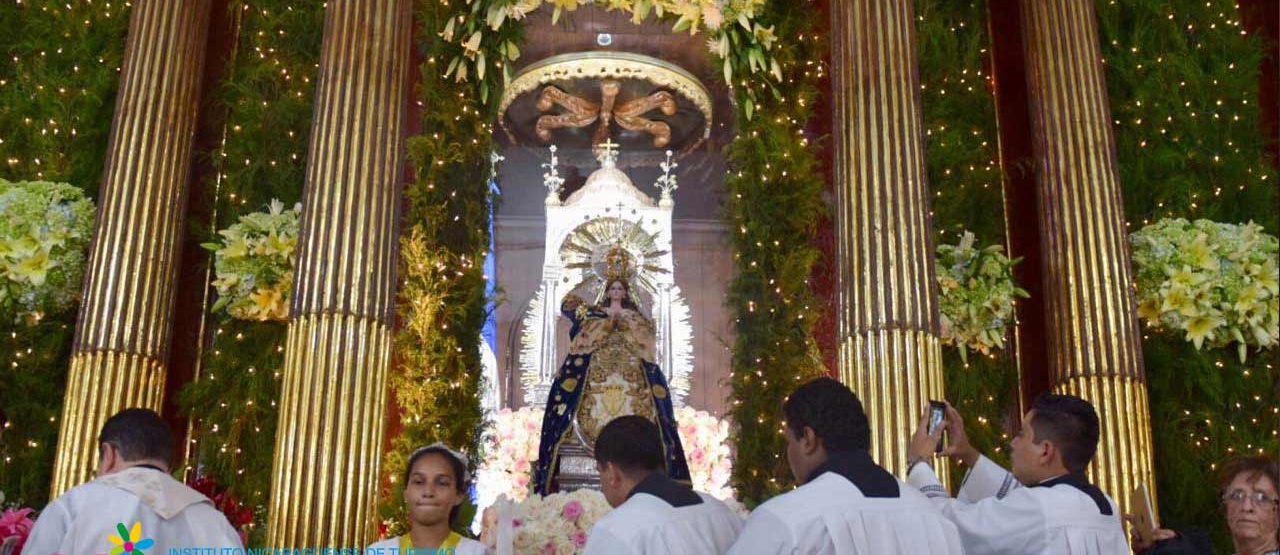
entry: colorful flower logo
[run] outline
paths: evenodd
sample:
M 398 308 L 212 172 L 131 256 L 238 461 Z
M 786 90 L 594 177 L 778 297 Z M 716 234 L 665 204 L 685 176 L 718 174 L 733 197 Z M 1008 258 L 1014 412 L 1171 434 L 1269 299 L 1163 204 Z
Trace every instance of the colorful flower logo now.
M 146 555 L 142 550 L 151 548 L 155 542 L 150 538 L 142 538 L 141 522 L 135 522 L 131 529 L 126 529 L 123 523 L 117 523 L 118 534 L 109 535 L 108 540 L 115 546 L 110 550 L 109 555 Z

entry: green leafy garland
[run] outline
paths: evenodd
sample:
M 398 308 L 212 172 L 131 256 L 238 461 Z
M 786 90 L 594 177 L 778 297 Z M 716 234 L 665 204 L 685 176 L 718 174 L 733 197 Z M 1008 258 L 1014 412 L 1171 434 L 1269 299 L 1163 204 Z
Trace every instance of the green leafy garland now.
M 702 0 L 483 0 L 470 2 L 456 10 L 456 17 L 445 21 L 439 35 L 446 42 L 456 43 L 462 50 L 450 53 L 444 74 L 460 83 L 475 79 L 474 92 L 478 92 L 481 104 L 500 96 L 501 88 L 512 78 L 510 62 L 519 58 L 518 42 L 511 33 L 529 13 L 545 5 L 553 6 L 552 23 L 557 22 L 562 14 L 575 12 L 580 5 L 593 4 L 630 14 L 632 23 L 639 24 L 651 14 L 659 19 L 672 21 L 672 32 L 703 33 L 708 36 L 708 47 L 721 63 L 725 82 L 742 79 L 738 96 L 747 118 L 751 119 L 761 95 L 773 91 L 772 87 L 755 87 L 749 82 L 762 77 L 775 84 L 783 78 L 779 60 L 773 56 L 772 49 L 778 38 L 773 25 L 766 25 L 757 17 L 767 0 L 728 0 L 717 2 Z M 499 71 L 488 69 L 491 64 L 499 66 Z
M 71 183 L 95 199 L 104 161 L 128 23 L 128 9 L 123 2 L 84 4 L 50 0 L 0 4 L 0 27 L 10 31 L 0 35 L 0 178 L 16 181 L 38 179 Z M 0 314 L 0 418 L 0 485 L 8 502 L 39 507 L 46 503 L 76 313 L 73 307 L 35 322 L 15 322 L 14 314 Z
M 405 517 L 401 482 L 409 454 L 418 447 L 438 441 L 469 452 L 475 464 L 479 462 L 478 443 L 483 417 L 480 401 L 482 383 L 479 348 L 486 303 L 483 264 L 489 241 L 492 134 L 503 83 L 492 74 L 463 81 L 443 75 L 446 61 L 465 55 L 462 45 L 439 38 L 448 21 L 457 20 L 487 4 L 418 0 L 415 13 L 419 26 L 416 44 L 426 52 L 416 96 L 421 102 L 422 134 L 408 139 L 408 154 L 416 179 L 404 191 L 408 202 L 401 239 L 399 306 L 400 327 L 396 340 L 397 364 L 390 379 L 395 403 L 400 409 L 400 431 L 392 440 L 392 450 L 383 461 L 384 493 L 380 511 L 388 536 L 404 532 Z M 507 45 L 520 42 L 521 24 L 509 21 L 479 48 L 491 60 L 506 60 Z
M 726 211 L 737 272 L 728 288 L 728 301 L 735 314 L 731 383 L 734 400 L 729 412 L 736 426 L 735 453 L 731 482 L 740 500 L 750 508 L 786 490 L 794 482 L 786 462 L 781 407 L 784 398 L 803 382 L 825 372 L 813 338 L 813 327 L 820 317 L 820 304 L 807 282 L 820 253 L 810 240 L 825 210 L 820 198 L 824 178 L 817 172 L 816 148 L 805 132 L 819 94 L 818 84 L 825 71 L 821 59 L 825 45 L 811 15 L 818 9 L 812 2 L 771 1 L 756 15 L 760 24 L 775 28 L 780 40 L 773 51 L 782 71 L 784 92 L 758 94 L 753 112 L 747 108 L 748 88 L 767 90 L 770 84 L 759 79 L 735 83 L 738 136 L 728 149 L 730 174 L 726 182 Z
M 1243 34 L 1236 5 L 1230 0 L 1172 3 L 1162 0 L 1127 0 L 1096 3 L 1127 218 L 1132 231 L 1166 216 L 1240 224 L 1253 220 L 1274 235 L 1278 225 L 1276 171 L 1267 163 L 1258 122 L 1259 63 L 1265 50 L 1257 36 Z M 1278 357 L 1274 350 L 1241 364 L 1233 348 L 1199 351 L 1180 334 L 1144 330 L 1144 365 L 1148 376 L 1161 524 L 1174 528 L 1191 525 L 1212 527 L 1220 550 L 1230 548 L 1217 497 L 1216 484 L 1207 479 L 1224 460 L 1241 453 L 1275 453 L 1280 450 L 1280 395 L 1276 392 Z
M 1004 219 L 988 217 L 992 212 L 1003 210 L 1002 181 L 997 149 L 995 102 L 984 62 L 990 54 L 985 0 L 915 0 L 917 32 L 928 179 L 933 194 L 930 199 L 937 244 L 958 240 L 964 232 L 973 232 L 980 244 L 1003 244 L 1005 238 Z M 948 347 L 944 349 L 944 378 L 947 397 L 965 417 L 968 430 L 974 445 L 999 462 L 1006 462 L 1005 446 L 1012 423 L 1006 418 L 1008 405 L 1016 402 L 1018 376 L 1013 354 L 1009 349 L 983 356 L 962 357 L 958 349 Z M 953 477 L 959 484 L 964 470 L 953 466 Z
M 314 93 L 314 81 L 323 31 L 323 6 L 319 3 L 283 0 L 235 0 L 226 7 L 240 24 L 235 54 L 213 100 L 226 109 L 224 142 L 212 152 L 201 153 L 211 159 L 214 172 L 205 185 L 216 209 L 215 229 L 227 229 L 246 214 L 266 210 L 272 199 L 281 199 L 289 207 L 301 199 Z M 224 314 L 211 314 L 200 376 L 181 390 L 178 402 L 191 416 L 197 451 L 189 462 L 199 473 L 212 478 L 255 512 L 254 540 L 260 540 L 269 492 L 283 352 L 288 323 L 239 321 Z M 217 239 L 210 229 L 198 230 L 205 242 Z

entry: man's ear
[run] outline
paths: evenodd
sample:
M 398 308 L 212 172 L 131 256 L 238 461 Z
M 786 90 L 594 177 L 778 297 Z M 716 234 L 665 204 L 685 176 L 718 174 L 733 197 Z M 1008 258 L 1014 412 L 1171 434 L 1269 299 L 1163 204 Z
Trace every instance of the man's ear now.
M 1059 457 L 1060 452 L 1052 441 L 1046 439 L 1035 446 L 1040 450 L 1037 458 L 1039 463 L 1044 466 L 1050 466 L 1055 459 Z
M 99 474 L 106 474 L 114 471 L 120 462 L 119 458 L 119 453 L 115 446 L 109 443 L 99 443 Z
M 800 446 L 805 454 L 812 454 L 818 450 L 822 445 L 821 438 L 819 438 L 811 427 L 806 426 L 802 428 L 802 434 L 799 439 Z

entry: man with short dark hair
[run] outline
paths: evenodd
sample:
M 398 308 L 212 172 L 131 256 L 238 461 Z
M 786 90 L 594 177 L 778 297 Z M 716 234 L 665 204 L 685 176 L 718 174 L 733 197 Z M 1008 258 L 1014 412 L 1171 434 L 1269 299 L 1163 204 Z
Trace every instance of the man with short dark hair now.
M 942 428 L 930 436 L 926 429 L 927 416 L 912 439 L 908 481 L 938 503 L 947 517 L 955 523 L 968 552 L 1017 555 L 1102 555 L 1130 553 L 1115 503 L 1085 478 L 1085 471 L 1097 451 L 1100 421 L 1091 403 L 1072 395 L 1042 394 L 1023 418 L 1021 429 L 1010 445 L 1012 474 L 978 452 L 968 441 L 960 414 L 948 404 L 945 428 L 952 443 L 943 452 L 971 468 L 955 500 L 950 499 L 926 460 L 932 456 Z
M 152 410 L 133 408 L 117 413 L 104 424 L 99 436 L 99 466 L 96 479 L 67 491 L 43 509 L 23 549 L 24 555 L 90 555 L 110 552 L 127 544 L 143 553 L 168 553 L 171 548 L 242 548 L 240 537 L 209 499 L 168 475 L 175 445 L 167 424 Z
M 666 475 L 664 451 L 659 429 L 652 421 L 637 414 L 615 418 L 603 427 L 594 445 L 594 452 L 600 477 L 602 491 L 613 510 L 598 521 L 591 530 L 584 552 L 588 555 L 608 554 L 663 555 L 707 555 L 724 553 L 733 542 L 742 526 L 741 519 L 722 502 L 708 495 L 695 492 L 687 486 L 671 479 Z
M 753 511 L 743 532 L 729 553 L 736 555 L 768 555 L 801 553 L 819 555 L 961 554 L 960 540 L 955 529 L 925 497 L 877 465 L 870 455 L 870 424 L 859 400 L 847 386 L 825 376 L 801 385 L 783 404 L 786 421 L 787 458 L 799 488 L 771 499 Z

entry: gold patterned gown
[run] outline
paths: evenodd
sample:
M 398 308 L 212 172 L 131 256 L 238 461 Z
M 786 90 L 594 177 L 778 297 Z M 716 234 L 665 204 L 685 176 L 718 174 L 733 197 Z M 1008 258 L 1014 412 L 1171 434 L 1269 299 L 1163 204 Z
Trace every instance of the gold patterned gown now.
M 593 444 L 603 426 L 616 417 L 633 414 L 646 417 L 658 425 L 666 452 L 668 475 L 675 480 L 689 482 L 689 472 L 677 431 L 668 385 L 659 367 L 654 362 L 656 332 L 651 321 L 635 310 L 626 309 L 612 318 L 603 308 L 585 305 L 580 298 L 570 295 L 561 306 L 562 311 L 572 322 L 569 353 L 552 384 L 543 421 L 538 461 L 534 478 L 535 492 L 544 495 L 556 491 L 555 480 L 559 457 L 559 448 L 573 433 L 574 418 L 586 442 Z

